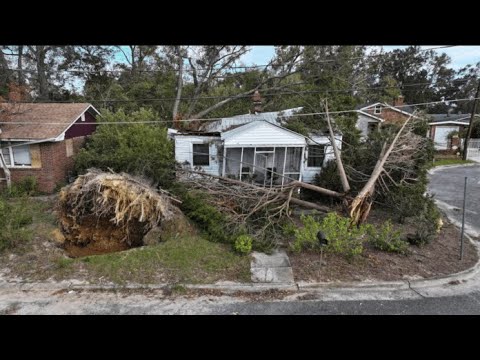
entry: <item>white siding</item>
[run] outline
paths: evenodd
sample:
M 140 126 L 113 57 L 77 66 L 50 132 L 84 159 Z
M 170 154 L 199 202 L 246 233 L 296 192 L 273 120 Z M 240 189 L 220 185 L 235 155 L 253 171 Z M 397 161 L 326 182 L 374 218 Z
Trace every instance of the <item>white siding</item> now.
M 370 117 L 366 116 L 362 114 L 359 114 L 357 119 L 356 126 L 361 132 L 361 136 L 363 137 L 367 137 L 368 135 L 368 127 L 369 123 L 376 123 L 380 122 Z
M 263 121 L 261 122 L 252 123 L 226 133 L 225 132 L 223 137 L 225 146 L 229 147 L 236 146 L 260 146 L 275 145 L 298 146 L 304 146 L 306 142 L 305 138 L 289 131 Z
M 212 175 L 220 175 L 223 163 L 222 159 L 223 153 L 218 154 L 219 147 L 221 147 L 221 142 L 219 137 L 207 136 L 195 136 L 175 135 L 175 160 L 179 163 L 190 169 L 194 169 L 193 165 L 193 144 L 202 144 L 209 143 L 209 153 L 210 157 L 209 162 L 209 166 L 195 166 L 195 170 L 203 171 Z
M 308 167 L 308 145 L 305 152 L 304 161 L 304 165 L 302 177 L 304 182 L 313 183 L 316 174 L 320 174 L 322 167 Z M 325 136 L 310 136 L 311 140 L 307 140 L 309 145 L 322 144 L 330 144 L 329 137 Z M 323 164 L 324 167 L 327 163 L 327 162 L 335 159 L 333 148 L 332 146 L 326 146 L 325 151 L 326 155 Z M 336 135 L 336 139 L 335 141 L 338 149 L 341 150 L 342 142 L 341 143 L 342 135 Z
M 448 141 L 447 136 L 450 132 L 459 130 L 459 126 L 458 125 L 456 126 L 436 126 L 435 133 L 434 141 L 435 145 L 435 148 L 439 150 L 443 150 L 447 149 L 447 145 Z

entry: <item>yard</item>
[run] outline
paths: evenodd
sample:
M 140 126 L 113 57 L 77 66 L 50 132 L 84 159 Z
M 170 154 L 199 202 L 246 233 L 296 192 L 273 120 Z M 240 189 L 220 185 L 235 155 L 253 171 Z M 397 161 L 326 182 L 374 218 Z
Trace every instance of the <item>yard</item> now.
M 201 283 L 206 284 L 221 281 L 250 282 L 250 257 L 237 255 L 229 246 L 208 241 L 195 231 L 179 236 L 173 232 L 167 236 L 165 241 L 120 252 L 71 258 L 67 256 L 65 251 L 57 246 L 58 231 L 54 209 L 56 197 L 41 198 L 32 198 L 28 200 L 10 199 L 8 203 L 20 205 L 32 219 L 23 238 L 12 247 L 4 249 L 0 254 L 0 271 L 8 278 L 27 281 L 55 281 L 68 280 L 100 285 L 107 284 L 154 284 Z M 366 244 L 362 254 L 350 260 L 342 255 L 329 253 L 324 255 L 325 265 L 320 265 L 320 255 L 318 251 L 309 251 L 298 253 L 288 252 L 296 281 L 333 282 L 341 281 L 398 280 L 435 277 L 455 273 L 472 267 L 478 259 L 475 247 L 466 240 L 465 245 L 464 260 L 458 261 L 460 232 L 444 218 L 444 225 L 440 233 L 433 241 L 423 246 L 410 245 L 406 254 L 389 253 L 377 250 Z M 368 222 L 379 227 L 390 215 L 383 210 L 373 210 Z M 408 225 L 393 224 L 404 233 L 409 231 Z
M 29 281 L 69 280 L 73 279 L 97 284 L 114 283 L 118 284 L 137 283 L 211 283 L 222 280 L 245 282 L 250 280 L 249 257 L 235 254 L 226 245 L 209 242 L 199 235 L 194 233 L 184 237 L 176 237 L 173 233 L 167 240 L 156 245 L 146 246 L 121 252 L 77 258 L 73 259 L 66 256 L 65 251 L 56 246 L 55 239 L 58 235 L 54 210 L 55 198 L 50 197 L 44 200 L 31 198 L 25 210 L 33 216 L 33 221 L 28 227 L 32 235 L 14 247 L 3 251 L 0 256 L 1 271 L 11 278 L 15 277 Z M 21 200 L 10 200 L 17 204 Z

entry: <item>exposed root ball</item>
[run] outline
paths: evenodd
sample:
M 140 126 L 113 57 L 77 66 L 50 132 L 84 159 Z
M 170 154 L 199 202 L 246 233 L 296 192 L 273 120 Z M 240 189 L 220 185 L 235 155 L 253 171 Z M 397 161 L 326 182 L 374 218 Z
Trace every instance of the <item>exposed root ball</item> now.
M 125 174 L 107 173 L 91 168 L 88 173 L 77 178 L 75 182 L 61 190 L 59 198 L 59 213 L 61 229 L 65 237 L 64 247 L 74 256 L 122 250 L 133 247 L 142 245 L 143 236 L 154 226 L 159 225 L 162 221 L 171 219 L 173 215 L 173 207 L 167 197 L 159 193 L 143 180 Z M 82 248 L 88 247 L 88 251 L 72 251 L 73 247 Z

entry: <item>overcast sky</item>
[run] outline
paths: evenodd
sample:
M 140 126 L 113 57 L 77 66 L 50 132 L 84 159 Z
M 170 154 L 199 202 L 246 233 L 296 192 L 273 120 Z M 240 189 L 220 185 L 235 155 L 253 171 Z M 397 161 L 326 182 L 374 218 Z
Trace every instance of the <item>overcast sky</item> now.
M 480 61 L 480 46 L 454 46 L 454 47 L 435 50 L 440 53 L 445 52 L 450 57 L 452 61 L 451 65 L 454 69 L 458 69 L 468 64 L 475 64 Z M 244 56 L 243 61 L 248 65 L 255 64 L 260 65 L 267 64 L 274 54 L 274 46 L 252 46 L 252 50 Z M 385 51 L 390 51 L 396 48 L 404 48 L 408 46 L 384 46 Z M 441 45 L 424 46 L 424 48 L 443 46 Z

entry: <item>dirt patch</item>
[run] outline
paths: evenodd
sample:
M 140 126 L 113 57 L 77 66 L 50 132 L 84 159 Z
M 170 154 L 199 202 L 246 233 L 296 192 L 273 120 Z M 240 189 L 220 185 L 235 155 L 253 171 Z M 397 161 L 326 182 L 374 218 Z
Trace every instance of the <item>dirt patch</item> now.
M 296 281 L 329 282 L 340 281 L 351 281 L 378 280 L 391 281 L 418 278 L 429 278 L 443 276 L 459 272 L 470 268 L 477 262 L 478 258 L 475 247 L 465 238 L 463 260 L 459 262 L 460 240 L 460 231 L 445 218 L 443 218 L 444 225 L 439 235 L 427 245 L 421 247 L 409 246 L 409 255 L 402 255 L 384 252 L 366 247 L 363 254 L 350 262 L 345 257 L 334 254 L 324 254 L 325 265 L 320 265 L 320 253 L 313 253 L 289 254 L 290 259 Z M 384 218 L 384 214 L 378 213 L 370 219 L 374 224 Z M 403 230 L 408 233 L 409 229 L 407 225 Z

